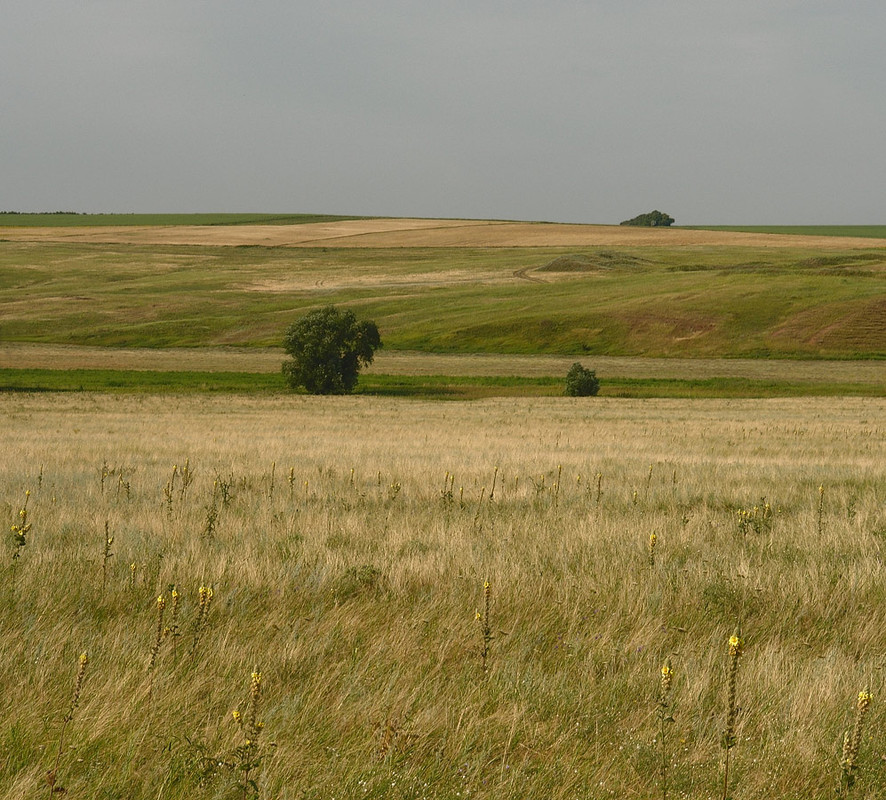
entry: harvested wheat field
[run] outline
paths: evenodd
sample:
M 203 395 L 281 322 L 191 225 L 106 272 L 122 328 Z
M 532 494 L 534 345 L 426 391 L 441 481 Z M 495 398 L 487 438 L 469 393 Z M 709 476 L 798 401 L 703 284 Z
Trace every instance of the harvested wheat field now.
M 7 525 L 0 650 L 0 798 L 32 797 L 62 789 L 72 798 L 196 798 L 650 798 L 722 798 L 728 754 L 728 797 L 824 800 L 851 779 L 853 798 L 879 798 L 886 779 L 883 630 L 886 626 L 886 401 L 881 399 L 720 401 L 516 399 L 447 404 L 374 398 L 139 397 L 7 394 L 0 397 L 0 508 Z
M 565 247 L 622 246 L 639 247 L 730 246 L 765 248 L 802 247 L 828 249 L 886 247 L 886 239 L 791 235 L 597 225 L 425 219 L 386 219 L 382 218 L 288 225 L 190 226 L 0 227 L 0 238 L 12 241 L 227 246 L 304 247 L 344 248 L 491 247 Z

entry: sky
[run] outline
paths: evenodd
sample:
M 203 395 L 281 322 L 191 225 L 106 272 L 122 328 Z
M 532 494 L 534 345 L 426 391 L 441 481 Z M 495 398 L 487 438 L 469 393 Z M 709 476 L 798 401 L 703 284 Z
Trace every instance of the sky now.
M 6 0 L 0 30 L 0 211 L 313 213 L 614 223 L 656 208 L 682 224 L 886 224 L 886 2 L 869 0 L 364 0 Z

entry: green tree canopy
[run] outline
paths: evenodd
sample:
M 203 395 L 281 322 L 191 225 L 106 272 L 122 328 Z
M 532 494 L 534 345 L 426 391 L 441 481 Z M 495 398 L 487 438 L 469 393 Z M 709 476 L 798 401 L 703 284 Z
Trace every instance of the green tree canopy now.
M 671 216 L 657 210 L 652 210 L 654 211 L 643 214 L 631 219 L 621 222 L 620 225 L 633 226 L 656 227 L 664 227 L 672 225 L 675 221 Z
M 339 309 L 331 305 L 309 313 L 288 328 L 284 340 L 284 349 L 292 359 L 283 363 L 282 370 L 291 388 L 303 387 L 311 394 L 349 394 L 356 385 L 360 369 L 373 361 L 375 350 L 383 346 L 377 327 L 373 321 L 358 321 L 352 311 Z

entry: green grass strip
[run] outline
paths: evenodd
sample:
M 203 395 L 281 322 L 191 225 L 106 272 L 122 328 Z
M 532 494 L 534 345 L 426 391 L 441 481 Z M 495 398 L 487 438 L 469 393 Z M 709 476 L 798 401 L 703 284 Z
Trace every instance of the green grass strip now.
M 285 390 L 282 375 L 264 373 L 106 370 L 81 369 L 65 370 L 37 369 L 1 369 L 0 374 L 0 391 L 55 392 L 84 391 L 134 393 L 267 393 Z
M 0 369 L 0 392 L 59 392 L 86 391 L 112 393 L 186 393 L 279 394 L 289 393 L 281 375 L 270 373 L 92 370 Z M 886 396 L 886 385 L 835 383 L 797 383 L 734 378 L 684 379 L 605 379 L 601 381 L 600 397 L 645 398 L 754 398 L 820 396 Z M 564 379 L 552 377 L 402 376 L 373 374 L 361 377 L 356 393 L 362 395 L 462 400 L 489 397 L 550 397 L 563 395 Z
M 886 238 L 886 225 L 846 225 L 824 226 L 775 226 L 765 225 L 763 226 L 680 226 L 689 229 L 698 230 L 776 234 L 807 236 L 824 236 L 870 238 Z

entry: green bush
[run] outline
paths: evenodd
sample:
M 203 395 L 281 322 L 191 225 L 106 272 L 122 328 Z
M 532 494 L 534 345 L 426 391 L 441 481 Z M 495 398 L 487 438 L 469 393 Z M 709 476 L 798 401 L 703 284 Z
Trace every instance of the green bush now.
M 565 392 L 567 396 L 596 396 L 599 391 L 600 383 L 596 376 L 594 371 L 584 368 L 579 362 L 575 362 L 570 369 L 566 377 L 566 388 Z

